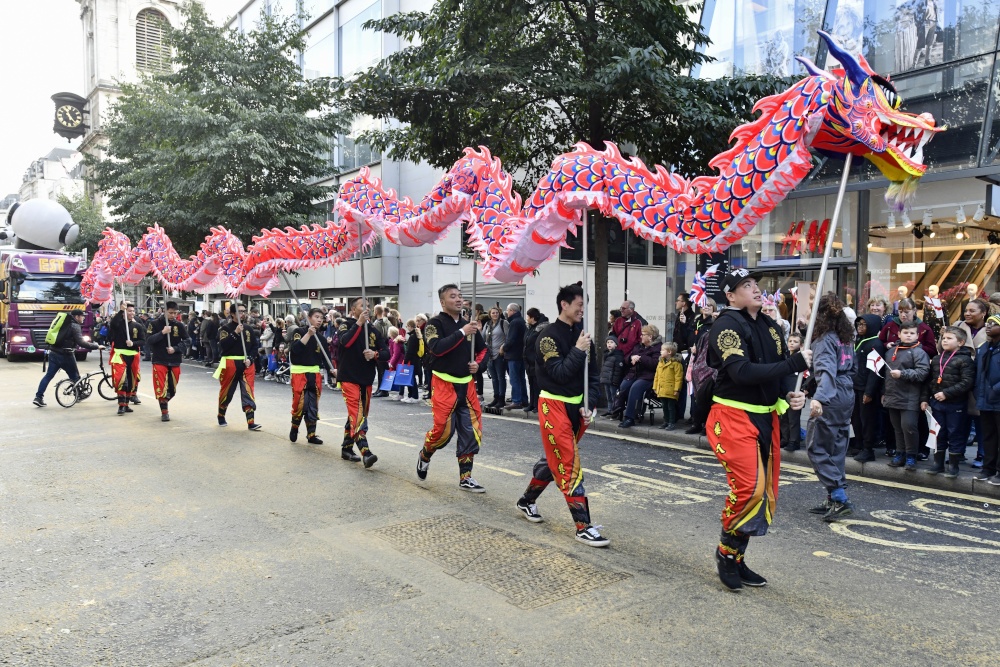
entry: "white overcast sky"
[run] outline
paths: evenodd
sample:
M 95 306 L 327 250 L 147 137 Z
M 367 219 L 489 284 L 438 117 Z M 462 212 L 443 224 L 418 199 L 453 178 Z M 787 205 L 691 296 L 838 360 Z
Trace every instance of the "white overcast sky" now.
M 82 47 L 83 40 L 79 4 L 74 0 L 0 0 L 0 26 L 5 26 L 0 41 L 0 83 L 3 87 L 0 109 L 0 131 L 4 135 L 0 145 L 0 198 L 18 191 L 25 171 L 32 162 L 56 147 L 75 148 L 79 140 L 70 143 L 53 132 L 54 104 L 49 97 L 56 92 L 71 92 L 85 96 Z M 246 0 L 203 0 L 213 19 L 220 22 L 246 4 Z

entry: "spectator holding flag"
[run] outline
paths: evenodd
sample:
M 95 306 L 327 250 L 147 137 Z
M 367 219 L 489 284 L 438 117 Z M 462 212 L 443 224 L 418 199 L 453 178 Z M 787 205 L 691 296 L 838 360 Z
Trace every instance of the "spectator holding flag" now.
M 854 455 L 854 459 L 860 462 L 870 462 L 876 459 L 874 451 L 877 439 L 883 380 L 880 369 L 884 367 L 885 346 L 879 338 L 878 333 L 881 327 L 881 317 L 873 314 L 864 314 L 855 319 L 855 329 L 857 333 L 854 346 L 857 369 L 854 379 L 855 402 L 852 417 L 852 426 L 855 434 L 848 453 Z M 871 357 L 873 352 L 878 359 Z

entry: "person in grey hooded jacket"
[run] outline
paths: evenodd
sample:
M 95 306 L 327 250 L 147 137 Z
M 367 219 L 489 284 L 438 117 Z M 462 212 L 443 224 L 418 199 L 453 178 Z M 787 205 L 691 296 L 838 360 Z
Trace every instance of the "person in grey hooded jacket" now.
M 856 366 L 853 344 L 853 328 L 844 311 L 844 305 L 835 293 L 827 293 L 818 301 L 816 322 L 811 343 L 813 354 L 813 373 L 816 383 L 816 389 L 811 401 L 806 440 L 807 452 L 819 480 L 827 490 L 827 499 L 809 511 L 822 515 L 825 521 L 833 521 L 852 515 L 855 507 L 848 499 L 846 489 L 845 463 L 855 397 L 853 385 Z

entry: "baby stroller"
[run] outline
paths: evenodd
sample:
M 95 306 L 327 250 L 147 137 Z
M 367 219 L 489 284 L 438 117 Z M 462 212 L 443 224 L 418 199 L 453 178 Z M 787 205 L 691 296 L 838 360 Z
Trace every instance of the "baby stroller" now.
M 286 361 L 280 361 L 277 368 L 274 373 L 274 381 L 283 384 L 290 384 L 290 364 Z

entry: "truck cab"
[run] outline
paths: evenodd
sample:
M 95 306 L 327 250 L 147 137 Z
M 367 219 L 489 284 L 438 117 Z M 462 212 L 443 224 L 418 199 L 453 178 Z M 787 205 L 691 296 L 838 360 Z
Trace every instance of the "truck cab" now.
M 86 265 L 86 254 L 40 250 L 2 249 L 0 255 L 0 354 L 10 361 L 20 358 L 41 357 L 47 348 L 45 337 L 49 327 L 59 312 L 80 308 L 88 312 L 82 327 L 85 339 L 90 340 L 96 316 L 86 305 L 79 289 Z M 76 355 L 80 361 L 86 359 L 87 350 L 78 349 Z

